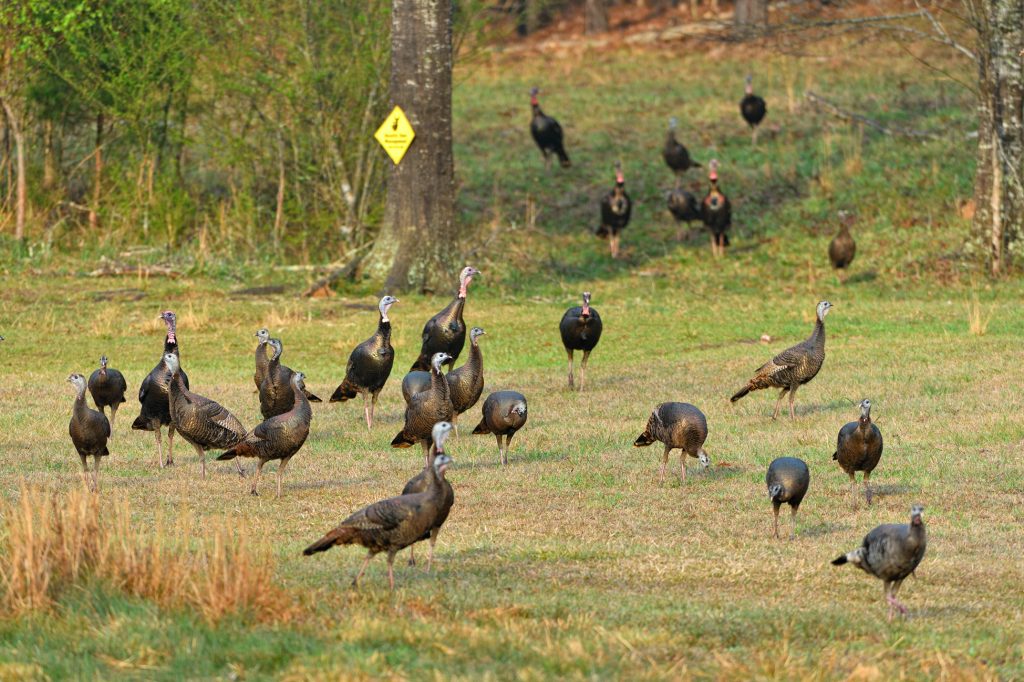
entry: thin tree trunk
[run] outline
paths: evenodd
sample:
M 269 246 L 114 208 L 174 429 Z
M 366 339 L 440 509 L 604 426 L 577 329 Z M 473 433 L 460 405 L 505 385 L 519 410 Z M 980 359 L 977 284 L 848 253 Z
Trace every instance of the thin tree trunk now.
M 737 33 L 742 34 L 748 34 L 753 33 L 764 27 L 767 22 L 767 0 L 736 0 L 734 15 L 734 26 Z
M 285 153 L 283 137 L 278 129 L 278 186 L 276 200 L 276 207 L 273 234 L 275 248 L 279 248 L 282 234 L 283 216 L 286 185 L 286 179 L 284 153 Z
M 607 0 L 586 0 L 585 9 L 585 34 L 589 35 L 599 33 L 608 32 L 609 26 L 608 11 Z
M 24 145 L 24 136 L 21 124 L 7 99 L 3 99 L 2 104 L 10 126 L 15 145 L 16 167 L 15 230 L 15 239 L 19 241 L 24 240 L 26 206 L 27 202 L 27 190 Z
M 98 214 L 101 196 L 101 187 L 103 166 L 102 151 L 104 120 L 104 114 L 101 112 L 97 114 L 96 123 L 94 162 L 93 194 L 92 201 L 89 211 L 88 218 L 90 230 L 95 231 L 99 226 L 99 216 Z
M 43 127 L 44 137 L 43 144 L 44 148 L 43 169 L 43 179 L 42 183 L 45 190 L 51 190 L 56 182 L 56 167 L 54 149 L 54 126 L 52 120 L 45 120 Z
M 448 285 L 456 265 L 454 261 L 454 178 L 451 119 L 452 53 L 452 0 L 392 0 L 392 61 L 390 92 L 393 104 L 402 106 L 417 136 L 400 163 L 390 168 L 385 219 L 368 260 L 367 273 L 379 278 L 386 272 L 384 289 L 390 292 L 438 290 Z

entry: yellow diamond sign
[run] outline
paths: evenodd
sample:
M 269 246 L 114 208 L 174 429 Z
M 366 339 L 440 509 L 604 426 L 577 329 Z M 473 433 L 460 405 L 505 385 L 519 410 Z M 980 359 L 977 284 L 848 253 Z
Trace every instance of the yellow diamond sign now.
M 403 110 L 398 106 L 396 106 L 376 132 L 374 136 L 396 165 L 401 161 L 415 137 L 415 133 Z

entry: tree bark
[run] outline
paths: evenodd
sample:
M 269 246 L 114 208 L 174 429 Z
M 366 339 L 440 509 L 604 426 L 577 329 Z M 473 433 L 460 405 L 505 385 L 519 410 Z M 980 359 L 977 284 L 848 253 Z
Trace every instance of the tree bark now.
M 967 0 L 968 8 L 977 29 L 977 54 L 979 72 L 978 103 L 977 107 L 979 128 L 975 185 L 975 205 L 974 228 L 984 247 L 992 276 L 1000 276 L 1009 264 L 1013 247 L 1024 234 L 1024 124 L 1022 110 L 1024 106 L 1024 58 L 1020 55 L 1024 47 L 1024 3 L 1020 0 Z
M 52 189 L 56 182 L 57 177 L 56 166 L 56 155 L 54 152 L 54 126 L 52 120 L 46 120 L 43 125 L 44 138 L 43 143 L 43 151 L 44 155 L 43 162 L 43 179 L 42 183 L 43 189 L 48 190 Z
M 585 34 L 589 35 L 599 33 L 608 32 L 609 26 L 608 11 L 607 0 L 586 0 L 585 9 Z
M 24 133 L 21 123 L 6 97 L 2 103 L 14 141 L 15 150 L 16 180 L 15 219 L 15 239 L 21 242 L 24 238 L 26 206 L 27 202 L 27 188 L 24 147 Z
M 92 201 L 89 209 L 88 218 L 90 230 L 94 230 L 99 227 L 99 218 L 98 213 L 101 195 L 101 186 L 103 165 L 102 152 L 103 133 L 104 123 L 104 116 L 102 112 L 97 115 L 96 122 L 96 127 L 94 161 L 93 194 Z
M 384 276 L 384 289 L 390 293 L 409 291 L 434 291 L 450 285 L 454 268 L 454 178 L 451 118 L 452 55 L 452 0 L 392 0 L 392 60 L 390 90 L 392 104 L 401 106 L 410 120 L 416 136 L 401 163 L 390 168 L 385 219 L 368 260 L 366 271 L 374 278 Z
M 734 15 L 734 27 L 737 33 L 741 34 L 750 34 L 765 26 L 767 22 L 767 0 L 736 0 Z

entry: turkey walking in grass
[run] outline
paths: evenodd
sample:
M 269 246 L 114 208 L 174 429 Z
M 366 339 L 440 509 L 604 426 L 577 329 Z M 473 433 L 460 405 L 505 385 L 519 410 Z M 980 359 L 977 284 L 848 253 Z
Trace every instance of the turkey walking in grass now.
M 458 292 L 451 302 L 428 321 L 423 328 L 420 354 L 409 371 L 429 371 L 431 359 L 435 353 L 443 352 L 450 356 L 447 362 L 450 371 L 464 347 L 467 328 L 463 316 L 469 286 L 473 278 L 482 274 L 478 269 L 468 265 L 460 272 Z
M 713 256 L 724 256 L 726 248 L 729 244 L 728 231 L 731 227 L 731 202 L 721 191 L 718 185 L 718 170 L 719 164 L 716 158 L 709 161 L 709 177 L 710 187 L 701 204 L 701 218 L 704 224 L 709 229 Z
M 686 190 L 680 188 L 676 188 L 669 193 L 667 197 L 667 206 L 669 211 L 677 222 L 686 222 L 688 228 L 693 221 L 702 221 L 702 210 L 701 203 L 694 194 Z M 677 240 L 682 240 L 683 236 L 681 232 L 677 235 Z
M 445 454 L 444 445 L 451 429 L 447 429 L 442 425 L 439 429 L 436 424 L 432 434 L 434 443 L 429 448 L 424 470 L 408 482 L 403 489 L 402 494 L 407 495 L 421 492 L 427 490 L 430 485 L 434 461 L 437 456 Z M 435 544 L 441 528 L 447 519 L 455 501 L 454 492 L 451 483 L 444 477 L 441 482 L 444 492 L 444 496 L 432 525 L 420 540 L 429 540 L 429 551 L 426 571 L 431 571 Z M 410 552 L 409 565 L 415 565 L 414 545 L 410 545 Z
M 774 460 L 770 463 L 766 475 L 766 484 L 773 507 L 774 525 L 774 537 L 779 538 L 778 519 L 781 505 L 787 502 L 790 506 L 792 523 L 791 538 L 795 536 L 797 511 L 808 490 L 810 479 L 809 469 L 805 461 L 792 457 L 782 457 Z
M 169 388 L 171 381 L 171 373 L 161 355 L 161 360 L 151 371 L 143 381 L 139 390 L 140 413 L 131 426 L 133 430 L 154 431 L 157 444 L 158 464 L 160 468 L 173 465 L 173 441 L 176 428 L 171 418 L 169 403 Z M 179 368 L 178 373 L 185 388 L 189 388 L 189 380 L 184 370 L 180 369 L 180 353 L 176 333 L 176 314 L 168 310 L 159 315 L 167 327 L 163 354 L 172 353 L 179 359 Z M 161 432 L 163 426 L 168 426 L 168 454 L 165 462 L 163 455 Z
M 849 230 L 851 219 L 845 212 L 841 212 L 841 222 L 839 231 L 829 244 L 828 252 L 831 263 L 838 273 L 841 280 L 843 279 L 843 272 L 851 265 L 856 253 L 856 244 Z
M 698 168 L 702 166 L 692 159 L 687 148 L 676 140 L 676 131 L 678 123 L 677 118 L 671 117 L 669 127 L 663 151 L 663 158 L 676 177 L 676 188 L 678 188 L 682 176 L 689 168 Z
M 860 547 L 833 560 L 832 565 L 852 564 L 869 574 L 883 581 L 885 598 L 889 607 L 888 618 L 890 622 L 896 610 L 905 616 L 909 612 L 897 598 L 897 594 L 904 580 L 913 573 L 925 554 L 927 540 L 923 517 L 924 507 L 915 503 L 911 509 L 910 524 L 884 524 L 876 527 L 865 537 Z
M 100 359 L 100 368 L 93 372 L 88 381 L 88 389 L 97 408 L 101 413 L 105 413 L 105 407 L 109 406 L 111 413 L 109 419 L 111 440 L 113 438 L 116 414 L 121 404 L 126 402 L 125 395 L 127 388 L 126 380 L 120 371 L 108 367 L 108 359 L 106 355 L 102 355 Z
M 440 367 L 451 358 L 447 353 L 439 352 L 434 354 L 431 363 L 431 383 L 429 389 L 411 396 L 406 409 L 404 427 L 394 438 L 391 443 L 392 448 L 407 448 L 418 442 L 422 443 L 425 457 L 429 450 L 433 425 L 439 422 L 450 422 L 454 413 L 449 384 Z
M 482 419 L 474 429 L 473 434 L 494 434 L 497 440 L 499 451 L 499 458 L 502 465 L 507 465 L 507 456 L 511 440 L 515 433 L 525 425 L 528 417 L 528 408 L 525 396 L 519 392 L 506 390 L 494 392 L 487 397 L 482 408 Z M 502 441 L 503 435 L 505 439 L 503 446 Z
M 368 430 L 372 430 L 373 417 L 379 394 L 389 378 L 394 363 L 394 350 L 391 343 L 391 323 L 388 315 L 390 308 L 400 300 L 387 294 L 379 300 L 379 320 L 377 329 L 373 336 L 356 346 L 349 356 L 346 368 L 346 375 L 331 397 L 329 402 L 343 402 L 362 394 L 364 399 L 364 415 Z
M 753 92 L 752 75 L 747 75 L 745 81 L 745 94 L 740 103 L 740 110 L 743 118 L 751 128 L 752 140 L 752 144 L 756 145 L 757 137 L 757 128 L 766 116 L 766 104 L 764 99 Z
M 81 461 L 83 472 L 83 479 L 90 490 L 99 491 L 100 458 L 109 456 L 107 441 L 111 433 L 110 425 L 104 414 L 89 407 L 86 401 L 86 381 L 83 375 L 74 373 L 67 378 L 77 392 L 69 427 L 69 434 Z M 94 474 L 90 482 L 87 461 L 88 456 L 94 457 Z
M 452 459 L 442 452 L 437 454 L 430 469 L 426 488 L 422 491 L 391 498 L 374 503 L 351 515 L 335 528 L 303 551 L 306 556 L 325 551 L 334 546 L 351 544 L 364 546 L 368 551 L 362 566 L 352 582 L 353 587 L 357 586 L 371 559 L 377 554 L 387 552 L 389 585 L 394 590 L 394 559 L 397 552 L 428 536 L 438 517 L 445 500 L 444 480 L 446 471 L 452 465 Z M 431 432 L 431 440 L 442 444 L 452 428 L 448 422 L 435 424 Z
M 601 216 L 601 223 L 594 233 L 599 237 L 608 239 L 612 258 L 618 258 L 620 250 L 620 234 L 627 226 L 630 220 L 632 206 L 630 198 L 624 187 L 625 182 L 620 162 L 615 163 L 615 185 L 602 199 L 600 204 Z
M 752 391 L 776 387 L 781 389 L 772 417 L 776 419 L 783 399 L 788 392 L 791 418 L 795 419 L 794 399 L 796 390 L 802 385 L 811 381 L 819 373 L 825 358 L 825 328 L 824 319 L 833 305 L 827 301 L 820 301 L 817 306 L 815 327 L 810 337 L 803 342 L 785 350 L 760 367 L 744 387 L 731 397 L 731 402 L 736 402 Z
M 571 162 L 564 148 L 563 131 L 557 120 L 550 116 L 545 115 L 541 109 L 538 98 L 539 88 L 533 87 L 530 93 L 530 99 L 532 114 L 530 126 L 530 132 L 535 142 L 542 153 L 546 169 L 550 171 L 550 156 L 553 154 L 558 157 L 561 167 L 566 168 L 571 167 Z
M 481 327 L 475 327 L 469 331 L 471 345 L 469 358 L 462 366 L 447 373 L 445 377 L 448 382 L 453 409 L 452 423 L 458 435 L 457 417 L 472 408 L 479 401 L 484 385 L 483 360 L 479 342 L 480 337 L 486 333 Z M 403 397 L 408 405 L 413 395 L 429 389 L 431 381 L 431 373 L 417 371 L 408 373 L 403 379 L 402 386 Z
M 260 424 L 240 443 L 218 456 L 217 461 L 224 461 L 241 457 L 252 457 L 258 460 L 257 466 L 250 488 L 250 494 L 256 496 L 263 466 L 269 461 L 278 460 L 279 464 L 277 474 L 277 498 L 281 496 L 283 473 L 292 458 L 301 448 L 308 437 L 312 414 L 311 406 L 304 392 L 304 374 L 296 371 L 291 378 L 291 386 L 293 394 L 293 407 L 285 413 L 271 417 Z
M 243 441 L 247 434 L 245 429 L 236 417 L 213 400 L 191 392 L 184 383 L 180 370 L 178 357 L 172 353 L 166 353 L 164 357 L 164 363 L 172 377 L 169 390 L 169 401 L 172 421 L 182 437 L 194 447 L 201 463 L 202 477 L 206 479 L 206 462 L 205 451 L 212 449 L 229 449 Z M 239 475 L 244 475 L 240 462 L 236 457 L 235 462 Z
M 588 290 L 582 293 L 583 305 L 571 307 L 564 313 L 559 326 L 561 338 L 568 357 L 568 387 L 573 390 L 575 381 L 574 370 L 574 352 L 578 350 L 583 352 L 580 370 L 579 390 L 583 391 L 586 368 L 590 354 L 599 342 L 603 327 L 601 319 L 596 309 L 590 307 L 591 294 Z
M 284 413 L 290 410 L 293 404 L 292 389 L 292 378 L 295 372 L 290 368 L 280 363 L 283 347 L 279 339 L 270 339 L 266 345 L 270 350 L 271 354 L 259 392 L 260 408 L 263 418 L 267 419 Z M 304 394 L 310 402 L 322 402 L 320 398 L 312 394 L 304 388 Z
M 865 398 L 860 404 L 861 413 L 858 421 L 845 424 L 838 434 L 836 450 L 832 457 L 850 478 L 851 493 L 856 496 L 856 483 L 855 472 L 862 471 L 865 497 L 868 505 L 872 504 L 872 495 L 869 482 L 872 473 L 879 463 L 883 450 L 883 439 L 879 429 L 871 420 L 871 401 Z
M 708 434 L 706 417 L 699 409 L 689 403 L 675 402 L 666 402 L 657 406 L 653 411 L 643 432 L 634 442 L 635 447 L 645 447 L 657 441 L 664 443 L 663 461 L 659 477 L 659 484 L 663 484 L 670 452 L 674 449 L 680 449 L 680 472 L 681 482 L 686 482 L 686 470 L 685 463 L 687 456 L 696 458 L 705 470 L 710 464 L 710 459 L 703 447 Z

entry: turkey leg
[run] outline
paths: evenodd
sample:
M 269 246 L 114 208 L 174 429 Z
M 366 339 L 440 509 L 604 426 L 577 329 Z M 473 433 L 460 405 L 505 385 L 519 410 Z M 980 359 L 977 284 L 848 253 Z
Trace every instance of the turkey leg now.
M 430 534 L 429 545 L 428 563 L 426 568 L 426 572 L 430 573 L 434 554 L 434 548 L 438 534 L 440 529 L 435 528 L 431 530 Z
M 568 383 L 569 389 L 574 389 L 574 374 L 573 367 L 574 351 L 570 349 L 571 350 L 567 350 L 568 360 Z
M 789 407 L 791 419 L 795 419 L 795 411 L 794 407 L 795 395 L 798 386 L 794 386 L 789 389 Z
M 796 532 L 796 519 L 797 515 L 798 507 L 794 506 L 791 509 L 791 517 L 792 527 L 790 537 L 791 540 L 795 538 Z
M 395 587 L 394 580 L 394 560 L 396 552 L 389 552 L 387 557 L 388 573 L 389 583 L 391 591 L 394 591 Z
M 281 460 L 278 470 L 277 475 L 277 498 L 281 498 L 282 486 L 282 477 L 285 470 L 290 460 L 290 457 Z
M 502 436 L 499 434 L 495 434 L 499 450 L 499 460 L 502 465 L 505 465 L 507 462 L 503 447 L 502 440 Z
M 659 485 L 663 485 L 668 462 L 669 456 L 671 450 L 671 446 L 666 445 L 663 455 L 663 463 L 660 472 L 659 481 Z
M 262 469 L 265 463 L 265 460 L 260 459 L 257 463 L 256 469 L 253 480 L 250 487 L 250 495 L 254 496 L 258 496 L 258 486 L 261 476 Z
M 871 472 L 865 472 L 863 478 L 863 482 L 865 494 L 867 505 L 871 505 L 873 496 L 870 485 L 869 481 L 870 481 Z
M 780 393 L 772 415 L 772 421 L 776 420 L 779 412 L 782 401 L 787 392 L 789 391 L 789 387 L 783 387 Z
M 110 439 L 114 439 L 114 428 L 116 415 L 118 408 L 118 404 L 110 405 L 111 413 L 109 421 L 110 429 Z
M 367 426 L 368 431 L 372 430 L 372 416 L 370 405 L 370 396 L 368 393 L 364 393 L 364 415 Z
M 206 469 L 205 450 L 197 445 L 193 445 L 198 455 L 199 459 L 201 463 L 202 473 L 202 478 L 205 479 L 206 477 Z
M 773 502 L 774 529 L 774 537 L 779 538 L 778 526 L 779 514 L 781 503 Z
M 372 551 L 367 553 L 367 555 L 360 569 L 352 581 L 352 587 L 354 588 L 358 587 L 358 583 L 365 571 L 370 561 L 374 555 Z
M 579 391 L 583 391 L 584 387 L 585 379 L 585 372 L 589 357 L 591 351 L 584 351 L 583 356 L 580 367 L 580 372 Z
M 172 424 L 168 426 L 168 437 L 169 443 L 168 454 L 165 466 L 171 466 L 174 464 L 173 455 L 173 442 L 175 431 L 175 426 Z
M 685 485 L 686 479 L 686 472 L 685 461 L 687 456 L 687 452 L 681 449 L 680 460 L 681 483 Z
M 99 478 L 100 468 L 101 456 L 97 455 L 93 458 L 95 459 L 94 472 L 94 488 L 95 492 L 99 493 Z
M 162 428 L 158 427 L 155 431 L 155 435 L 158 448 L 158 467 L 162 469 L 165 466 L 163 457 L 162 444 L 162 438 L 161 434 Z

